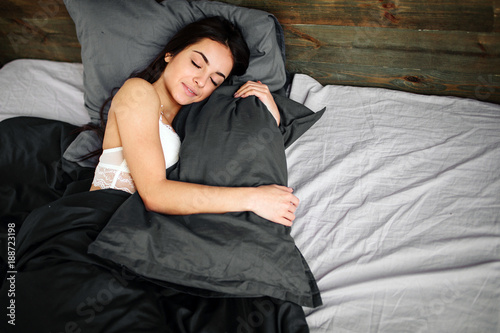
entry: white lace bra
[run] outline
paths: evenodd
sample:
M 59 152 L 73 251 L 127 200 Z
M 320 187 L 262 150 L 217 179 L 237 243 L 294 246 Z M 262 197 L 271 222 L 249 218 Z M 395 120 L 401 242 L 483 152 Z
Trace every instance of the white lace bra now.
M 99 162 L 96 168 L 93 181 L 93 185 L 102 189 L 108 188 L 121 190 L 130 193 L 134 193 L 136 189 L 126 161 L 123 156 L 123 147 L 117 147 L 115 148 L 105 149 L 100 157 Z M 167 169 L 178 161 L 180 145 L 180 140 L 178 136 L 174 131 L 171 126 L 167 125 L 162 122 L 162 118 L 160 116 L 159 125 L 160 139 Z

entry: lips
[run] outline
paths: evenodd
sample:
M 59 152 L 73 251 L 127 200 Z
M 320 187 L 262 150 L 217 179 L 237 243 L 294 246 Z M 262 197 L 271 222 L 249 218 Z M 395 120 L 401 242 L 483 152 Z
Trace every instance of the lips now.
M 182 83 L 184 89 L 186 94 L 191 97 L 193 97 L 197 96 L 197 93 L 188 86 L 186 84 Z

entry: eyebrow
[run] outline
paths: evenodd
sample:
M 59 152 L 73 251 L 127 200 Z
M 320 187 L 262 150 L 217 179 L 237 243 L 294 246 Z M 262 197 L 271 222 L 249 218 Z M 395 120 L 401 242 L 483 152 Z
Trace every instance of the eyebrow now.
M 207 58 L 202 52 L 194 50 L 194 52 L 195 52 L 201 55 L 203 59 L 206 63 L 208 65 L 210 65 L 209 60 Z M 216 72 L 216 74 L 217 74 L 224 78 L 225 80 L 226 78 L 226 77 L 223 73 L 219 72 Z

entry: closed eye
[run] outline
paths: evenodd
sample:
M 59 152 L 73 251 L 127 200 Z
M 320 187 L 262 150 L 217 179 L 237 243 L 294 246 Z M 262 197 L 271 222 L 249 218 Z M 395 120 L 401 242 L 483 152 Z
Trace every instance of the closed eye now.
M 193 60 L 191 61 L 194 66 L 199 69 L 202 67 L 200 66 Z M 211 81 L 216 88 L 219 84 L 216 82 L 211 78 L 210 79 Z

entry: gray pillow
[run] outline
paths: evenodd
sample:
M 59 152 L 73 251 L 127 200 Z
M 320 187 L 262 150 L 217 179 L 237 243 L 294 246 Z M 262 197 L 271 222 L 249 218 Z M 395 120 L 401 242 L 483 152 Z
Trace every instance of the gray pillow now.
M 99 123 L 99 110 L 114 88 L 121 86 L 133 71 L 143 69 L 163 48 L 171 37 L 181 28 L 187 24 L 202 18 L 212 16 L 223 16 L 239 26 L 251 52 L 250 65 L 244 76 L 232 78 L 231 84 L 242 84 L 249 80 L 259 80 L 268 85 L 271 91 L 276 91 L 282 88 L 286 81 L 283 30 L 272 14 L 261 11 L 213 1 L 201 1 L 171 0 L 160 2 L 153 0 L 130 1 L 110 0 L 64 0 L 66 7 L 76 26 L 77 36 L 82 48 L 82 62 L 84 66 L 85 105 L 93 123 Z
M 310 307 L 321 305 L 321 298 L 314 277 L 292 238 L 289 227 L 270 222 L 251 212 L 244 212 L 220 214 L 198 214 L 183 216 L 165 215 L 146 211 L 139 195 L 135 193 L 123 203 L 89 248 L 89 252 L 113 261 L 146 278 L 155 280 L 159 283 L 175 284 L 175 288 L 204 296 L 225 295 L 247 297 L 268 296 Z M 218 186 L 256 186 L 268 184 L 287 185 L 287 170 L 285 148 L 320 118 L 324 111 L 313 113 L 304 106 L 280 96 L 274 96 L 285 123 L 278 129 L 272 115 L 257 98 L 252 96 L 244 99 L 235 99 L 231 95 L 237 90 L 237 86 L 219 88 L 204 102 L 193 104 L 182 110 L 176 118 L 174 125 L 182 140 L 178 163 L 167 170 L 168 179 Z

